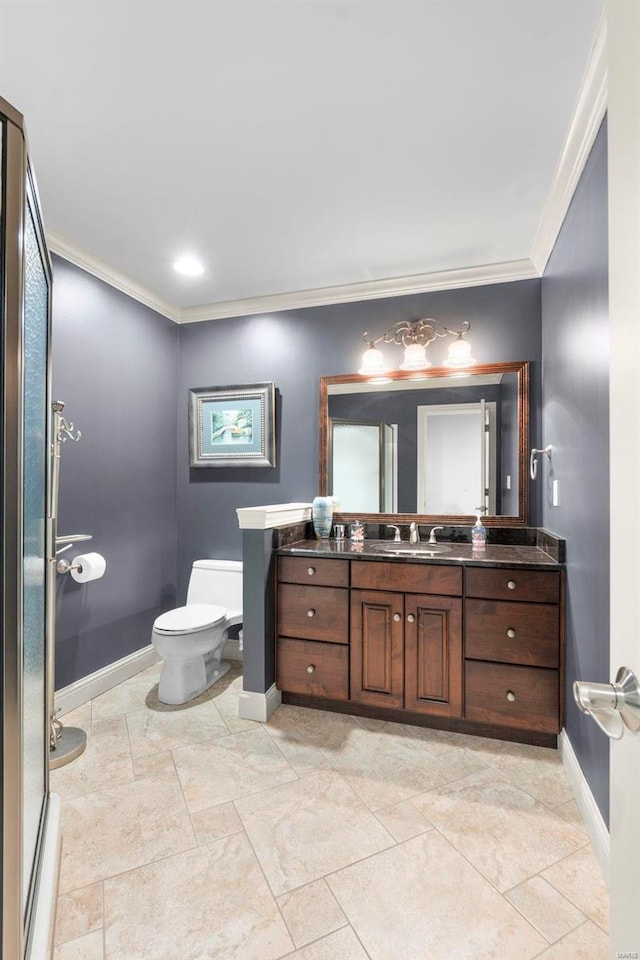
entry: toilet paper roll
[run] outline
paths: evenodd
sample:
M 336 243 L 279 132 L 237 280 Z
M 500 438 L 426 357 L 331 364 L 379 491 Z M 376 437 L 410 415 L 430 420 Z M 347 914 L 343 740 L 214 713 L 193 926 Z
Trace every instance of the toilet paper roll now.
M 74 557 L 72 562 L 71 575 L 76 582 L 83 583 L 92 581 L 100 578 L 104 575 L 106 568 L 106 560 L 102 555 L 96 552 L 92 552 Z

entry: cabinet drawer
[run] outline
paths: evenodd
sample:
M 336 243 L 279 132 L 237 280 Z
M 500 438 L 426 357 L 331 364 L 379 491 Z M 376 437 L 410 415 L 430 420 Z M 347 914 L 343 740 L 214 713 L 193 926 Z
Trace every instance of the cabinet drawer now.
M 281 635 L 340 644 L 348 644 L 349 591 L 341 588 L 308 586 L 296 584 L 281 583 L 278 588 L 277 598 L 278 618 L 277 632 Z
M 554 668 L 559 666 L 559 606 L 544 604 L 527 604 L 503 601 L 468 599 L 465 605 L 465 655 L 469 658 Z
M 348 561 L 342 560 L 308 558 L 281 556 L 278 562 L 278 577 L 281 582 L 299 583 L 303 584 L 307 583 L 322 586 L 349 587 L 349 578 Z
M 559 676 L 557 671 L 525 666 L 515 666 L 467 660 L 465 671 L 465 716 L 467 720 L 547 733 L 559 733 Z
M 466 596 L 493 599 L 518 600 L 545 603 L 558 603 L 560 591 L 560 573 L 556 571 L 534 571 L 509 568 L 486 569 L 482 568 L 468 568 L 466 572 Z
M 349 663 L 349 651 L 347 646 L 294 639 L 278 638 L 276 661 L 276 683 L 278 688 L 285 691 L 339 700 L 347 700 L 349 695 L 348 667 Z
M 352 566 L 352 586 L 366 589 L 391 590 L 406 592 L 460 596 L 462 591 L 462 568 L 447 565 L 406 563 L 402 562 L 379 562 L 353 561 Z

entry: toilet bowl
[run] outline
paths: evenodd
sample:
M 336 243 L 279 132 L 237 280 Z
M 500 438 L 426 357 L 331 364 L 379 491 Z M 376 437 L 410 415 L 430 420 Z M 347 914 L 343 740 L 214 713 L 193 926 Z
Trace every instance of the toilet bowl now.
M 192 700 L 223 676 L 230 668 L 221 659 L 229 628 L 242 622 L 242 562 L 211 559 L 194 561 L 190 577 L 186 605 L 163 613 L 154 621 L 151 642 L 164 661 L 158 688 L 158 700 L 168 704 L 181 704 Z

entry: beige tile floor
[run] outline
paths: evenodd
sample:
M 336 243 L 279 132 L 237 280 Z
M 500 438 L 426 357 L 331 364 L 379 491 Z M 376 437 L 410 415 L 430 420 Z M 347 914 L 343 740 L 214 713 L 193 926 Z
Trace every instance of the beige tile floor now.
M 170 708 L 157 702 L 158 665 L 109 691 L 64 719 L 88 730 L 88 750 L 77 762 L 52 773 L 52 787 L 63 799 L 63 845 L 54 960 L 369 960 L 527 960 L 607 960 L 608 895 L 556 752 L 550 750 L 284 706 L 264 725 L 237 718 L 240 670 L 236 665 L 216 686 L 189 705 Z

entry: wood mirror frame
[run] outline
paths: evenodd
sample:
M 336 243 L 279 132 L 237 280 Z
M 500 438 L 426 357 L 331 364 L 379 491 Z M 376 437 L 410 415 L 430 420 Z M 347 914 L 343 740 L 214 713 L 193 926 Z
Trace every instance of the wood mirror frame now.
M 484 525 L 498 527 L 527 526 L 529 521 L 529 476 L 528 463 L 530 439 L 530 374 L 528 361 L 478 365 L 464 371 L 442 367 L 429 369 L 416 376 L 416 372 L 395 371 L 385 375 L 391 380 L 420 380 L 444 377 L 450 378 L 454 383 L 457 376 L 491 375 L 501 373 L 514 373 L 518 375 L 517 411 L 518 431 L 518 516 L 485 516 L 483 520 Z M 329 473 L 330 439 L 328 402 L 329 386 L 350 383 L 366 383 L 372 378 L 355 374 L 320 377 L 319 436 L 319 495 L 329 495 Z M 340 521 L 351 522 L 356 520 L 372 523 L 398 523 L 405 524 L 414 521 L 420 524 L 471 525 L 475 522 L 475 515 L 430 515 L 403 513 L 339 513 L 335 515 Z

